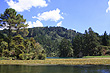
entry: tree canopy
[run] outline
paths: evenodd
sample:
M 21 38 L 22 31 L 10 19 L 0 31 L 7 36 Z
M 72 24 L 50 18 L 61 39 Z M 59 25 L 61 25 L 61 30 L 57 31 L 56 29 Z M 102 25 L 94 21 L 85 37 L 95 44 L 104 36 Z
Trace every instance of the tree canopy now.
M 62 39 L 62 40 L 59 46 L 59 57 L 73 57 L 73 53 L 72 44 L 70 43 L 71 42 L 66 39 Z
M 19 34 L 20 30 L 22 29 L 22 30 L 28 26 L 28 24 L 25 25 L 26 19 L 23 18 L 23 15 L 17 14 L 17 13 L 14 9 L 10 8 L 7 8 L 4 13 L 0 15 L 0 20 L 1 18 L 0 22 L 0 26 L 3 28 L 8 29 L 8 47 L 10 51 L 10 45 L 12 38 L 11 39 L 12 33 L 12 31 L 16 31 L 16 34 Z
M 28 35 L 28 30 L 27 28 L 28 24 L 25 24 L 26 20 L 26 19 L 23 18 L 23 15 L 17 14 L 17 13 L 14 9 L 10 8 L 7 8 L 4 13 L 0 15 L 0 28 L 1 26 L 4 30 L 5 28 L 7 33 L 5 34 L 0 32 L 1 36 L 0 34 L 0 57 L 6 57 L 6 59 L 10 59 L 9 58 L 13 59 L 28 60 L 33 59 L 31 60 L 36 59 L 45 59 L 45 55 L 46 57 L 44 49 L 42 48 L 40 44 L 38 44 L 36 45 L 37 42 L 33 39 L 35 38 L 26 39 L 22 38 Z

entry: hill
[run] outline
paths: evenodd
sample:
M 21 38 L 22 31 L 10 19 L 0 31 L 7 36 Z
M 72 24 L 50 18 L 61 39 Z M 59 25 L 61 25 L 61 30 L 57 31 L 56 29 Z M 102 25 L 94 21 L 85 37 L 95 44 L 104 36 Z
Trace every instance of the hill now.
M 26 38 L 34 37 L 33 38 L 37 41 L 35 42 L 39 42 L 43 47 L 46 51 L 48 57 L 58 56 L 58 48 L 59 44 L 63 38 L 65 38 L 69 40 L 71 43 L 72 41 L 72 39 L 78 34 L 82 34 L 80 33 L 79 33 L 73 30 L 69 29 L 69 30 L 63 27 L 36 27 L 34 28 L 30 28 L 28 29 L 29 33 L 27 37 Z
M 47 55 L 47 57 L 57 57 L 58 55 L 58 50 L 59 44 L 63 38 L 68 39 L 71 43 L 73 39 L 77 34 L 83 35 L 81 33 L 74 31 L 76 30 L 67 29 L 63 27 L 37 27 L 33 28 L 30 28 L 28 29 L 29 33 L 26 37 L 23 38 L 28 39 L 32 37 L 37 41 L 35 42 L 37 42 L 41 44 L 45 50 Z M 8 32 L 7 33 L 7 29 L 2 30 L 4 31 L 0 31 L 2 33 L 6 36 L 7 36 Z M 12 35 L 15 36 L 13 35 L 17 35 L 13 33 Z M 23 33 L 20 34 L 23 36 Z M 2 38 L 2 35 L 1 36 Z

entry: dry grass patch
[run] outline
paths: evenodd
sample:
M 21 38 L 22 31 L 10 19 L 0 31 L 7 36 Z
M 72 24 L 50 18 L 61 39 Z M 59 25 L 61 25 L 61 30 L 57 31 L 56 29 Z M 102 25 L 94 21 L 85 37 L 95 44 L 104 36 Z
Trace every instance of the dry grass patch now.
M 14 65 L 12 64 L 17 65 L 49 65 L 47 64 L 52 65 L 60 65 L 58 64 L 63 65 L 100 65 L 100 64 L 104 65 L 108 64 L 107 65 L 109 64 L 110 66 L 110 58 L 89 58 L 87 59 L 53 59 L 39 60 L 0 60 L 0 64 L 10 64 Z

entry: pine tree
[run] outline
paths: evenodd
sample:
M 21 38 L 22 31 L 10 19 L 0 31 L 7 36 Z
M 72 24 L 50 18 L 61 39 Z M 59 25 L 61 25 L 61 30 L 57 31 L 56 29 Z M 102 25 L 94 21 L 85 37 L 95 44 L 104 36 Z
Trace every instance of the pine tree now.
M 73 43 L 74 55 L 76 57 L 82 57 L 83 56 L 83 50 L 84 52 L 83 48 L 84 50 L 84 44 L 83 46 L 84 42 L 83 35 L 79 35 L 75 36 L 75 38 L 73 39 Z M 80 53 L 82 53 L 82 55 L 79 56 Z
M 108 40 L 109 39 L 107 34 L 105 30 L 103 37 L 102 38 L 102 45 L 107 46 L 108 46 L 109 43 Z
M 26 29 L 22 29 L 25 28 L 29 25 L 27 23 L 25 26 L 26 19 L 24 19 L 22 15 L 18 14 L 17 13 L 14 9 L 10 8 L 9 9 L 7 8 L 4 13 L 5 14 L 1 14 L 0 17 L 1 20 L 0 21 L 1 24 L 0 25 L 3 29 L 4 28 L 8 29 L 8 47 L 10 51 L 10 44 L 12 40 L 12 36 L 11 38 L 12 34 L 12 32 L 15 31 L 17 35 L 20 31 L 20 30 L 24 31 Z M 27 33 L 27 30 L 26 31 Z
M 99 41 L 99 39 L 96 34 L 95 32 L 94 34 L 94 32 L 91 27 L 90 29 L 89 27 L 88 32 L 84 32 L 86 33 L 85 36 L 84 41 L 85 39 L 85 49 L 86 53 L 85 51 L 86 55 L 91 55 L 89 56 L 93 55 L 96 55 L 95 50 L 96 52 L 96 48 L 99 44 L 98 39 Z

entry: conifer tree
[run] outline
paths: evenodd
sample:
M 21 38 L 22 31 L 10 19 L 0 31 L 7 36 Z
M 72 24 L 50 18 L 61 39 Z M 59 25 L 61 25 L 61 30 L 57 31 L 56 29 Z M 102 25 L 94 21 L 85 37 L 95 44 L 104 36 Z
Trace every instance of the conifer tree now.
M 107 46 L 108 46 L 109 42 L 108 39 L 109 39 L 107 34 L 105 30 L 103 37 L 102 38 L 102 45 Z
M 14 9 L 10 8 L 7 8 L 4 13 L 5 14 L 1 14 L 0 17 L 0 25 L 3 29 L 4 28 L 8 29 L 8 47 L 10 51 L 10 44 L 12 39 L 11 35 L 12 37 L 12 32 L 15 31 L 16 33 L 17 34 L 21 33 L 19 32 L 25 30 L 22 28 L 26 28 L 28 25 L 27 23 L 25 26 L 26 19 L 24 19 L 22 15 L 18 14 L 17 13 Z M 27 30 L 26 31 L 27 33 Z
M 86 32 L 84 40 L 85 38 L 85 46 L 86 54 L 91 56 L 92 55 L 97 55 L 95 53 L 96 49 L 95 49 L 99 44 L 98 39 L 99 41 L 99 39 L 92 29 L 93 28 L 89 28 L 88 31 L 88 33 Z

